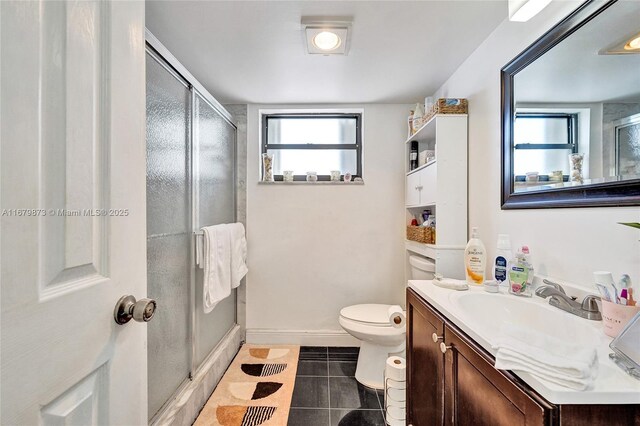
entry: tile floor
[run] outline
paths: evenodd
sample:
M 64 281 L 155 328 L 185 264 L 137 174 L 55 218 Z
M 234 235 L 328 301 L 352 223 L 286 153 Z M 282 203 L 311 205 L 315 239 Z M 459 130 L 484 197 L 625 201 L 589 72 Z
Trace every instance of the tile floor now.
M 354 377 L 359 348 L 327 347 L 301 347 L 296 379 L 288 422 L 288 426 L 385 426 L 382 409 L 383 403 L 383 392 L 367 388 L 357 382 Z

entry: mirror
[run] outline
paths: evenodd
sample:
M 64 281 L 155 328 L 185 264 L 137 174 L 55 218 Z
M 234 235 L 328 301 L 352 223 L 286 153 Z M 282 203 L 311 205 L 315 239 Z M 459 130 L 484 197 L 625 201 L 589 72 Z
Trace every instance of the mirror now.
M 502 208 L 535 208 L 640 205 L 640 1 L 588 1 L 543 36 L 502 69 Z

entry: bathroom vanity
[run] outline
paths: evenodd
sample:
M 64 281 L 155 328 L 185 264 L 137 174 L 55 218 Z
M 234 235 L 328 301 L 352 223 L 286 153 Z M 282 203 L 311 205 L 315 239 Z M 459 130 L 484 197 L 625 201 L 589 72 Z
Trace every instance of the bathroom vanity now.
M 569 318 L 567 313 L 555 313 L 543 300 L 523 299 L 505 295 L 491 295 L 479 289 L 461 292 L 452 291 L 433 286 L 430 281 L 410 281 L 407 291 L 407 425 L 421 426 L 458 424 L 463 425 L 640 425 L 640 383 L 616 368 L 608 359 L 607 339 L 598 328 L 600 324 L 583 323 L 587 320 Z M 498 334 L 501 322 L 506 320 L 518 323 L 534 310 L 542 309 L 541 328 L 548 326 L 593 341 L 597 346 L 600 372 L 592 390 L 581 392 L 546 384 L 527 374 L 495 369 L 490 340 Z M 500 304 L 509 303 L 510 298 L 518 301 L 506 309 L 497 308 Z M 476 304 L 483 315 L 468 308 Z M 563 327 L 562 320 L 566 320 L 567 326 Z M 529 317 L 531 323 L 537 319 Z M 512 314 L 514 318 L 503 317 Z

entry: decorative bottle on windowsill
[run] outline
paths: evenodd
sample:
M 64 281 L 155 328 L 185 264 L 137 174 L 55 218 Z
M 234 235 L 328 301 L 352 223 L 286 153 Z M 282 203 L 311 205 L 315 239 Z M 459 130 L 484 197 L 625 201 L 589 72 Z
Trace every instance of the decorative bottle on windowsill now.
M 274 181 L 273 172 L 273 155 L 268 154 L 263 152 L 262 156 L 263 168 L 263 182 L 270 182 Z

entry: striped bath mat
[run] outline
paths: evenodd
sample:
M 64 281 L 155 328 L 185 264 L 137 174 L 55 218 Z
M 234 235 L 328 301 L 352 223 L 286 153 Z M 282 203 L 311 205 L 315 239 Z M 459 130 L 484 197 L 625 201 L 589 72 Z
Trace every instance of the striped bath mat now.
M 271 346 L 246 344 L 242 347 L 194 423 L 195 426 L 209 426 L 213 425 L 230 426 L 277 426 L 286 425 L 288 417 L 295 380 L 300 346 Z

